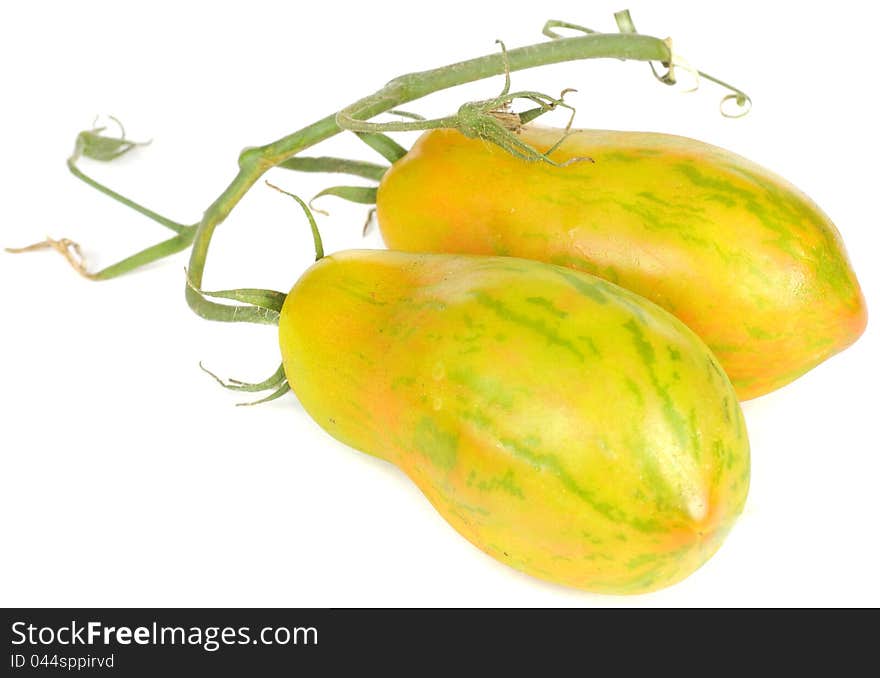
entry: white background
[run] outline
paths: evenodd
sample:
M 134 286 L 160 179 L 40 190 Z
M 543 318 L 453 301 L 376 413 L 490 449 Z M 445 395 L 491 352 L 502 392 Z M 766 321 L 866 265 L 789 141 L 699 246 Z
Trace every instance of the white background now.
M 292 396 L 258 408 L 233 408 L 237 395 L 221 390 L 196 367 L 199 359 L 226 376 L 261 379 L 280 359 L 273 328 L 214 324 L 195 317 L 184 303 L 183 255 L 108 283 L 80 279 L 54 254 L 0 255 L 0 287 L 3 291 L 0 415 L 0 605 L 343 606 L 880 605 L 878 378 L 877 317 L 856 345 L 780 391 L 745 404 L 753 455 L 752 487 L 746 511 L 722 549 L 706 566 L 678 586 L 634 599 L 596 596 L 543 583 L 494 562 L 456 534 L 397 469 L 338 444 L 310 421 Z M 617 2 L 475 3 L 429 2 L 298 3 L 6 3 L 0 11 L 1 245 L 22 245 L 51 235 L 80 241 L 95 268 L 166 237 L 166 231 L 78 183 L 63 166 L 77 133 L 99 112 L 124 119 L 131 137 L 155 141 L 112 166 L 82 165 L 93 175 L 172 218 L 193 223 L 233 176 L 238 150 L 284 135 L 374 90 L 396 75 L 494 51 L 496 37 L 514 46 L 538 42 L 544 19 L 559 18 L 611 31 Z M 639 30 L 675 40 L 676 49 L 698 67 L 744 87 L 755 99 L 752 115 L 732 122 L 716 113 L 722 92 L 706 82 L 698 93 L 684 94 L 656 83 L 643 63 L 584 62 L 514 74 L 514 89 L 577 89 L 578 126 L 665 131 L 691 136 L 733 149 L 786 176 L 815 199 L 838 224 L 872 311 L 880 298 L 876 57 L 877 10 L 868 3 L 632 2 Z M 312 259 L 308 228 L 290 200 L 258 185 L 218 231 L 206 273 L 206 289 L 244 286 L 288 289 Z M 327 250 L 382 245 L 377 235 L 360 239 L 364 209 L 327 199 L 332 216 L 321 221 Z M 427 114 L 448 113 L 465 100 L 493 96 L 502 81 L 498 77 L 408 106 Z M 271 179 L 305 196 L 338 180 L 273 171 Z M 319 150 L 371 158 L 371 151 L 346 135 Z

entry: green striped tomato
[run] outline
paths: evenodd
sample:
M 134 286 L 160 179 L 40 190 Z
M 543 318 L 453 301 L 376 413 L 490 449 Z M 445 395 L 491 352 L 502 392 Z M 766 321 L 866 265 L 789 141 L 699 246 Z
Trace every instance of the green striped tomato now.
M 734 390 L 713 354 L 691 330 L 660 307 L 598 277 L 535 261 L 503 257 L 351 251 L 322 258 L 301 277 L 286 299 L 280 318 L 280 343 L 287 379 L 305 409 L 327 431 L 343 443 L 396 464 L 414 481 L 438 511 L 461 534 L 492 557 L 537 577 L 586 590 L 613 593 L 639 593 L 664 587 L 689 575 L 715 552 L 744 506 L 749 484 L 749 447 L 742 415 Z
M 388 247 L 408 251 L 507 255 L 536 259 L 593 273 L 641 294 L 675 314 L 702 337 L 719 358 L 742 399 L 758 396 L 784 385 L 854 342 L 865 328 L 866 305 L 835 226 L 813 202 L 785 180 L 740 156 L 695 140 L 661 134 L 581 130 L 571 135 L 552 156 L 560 162 L 588 155 L 595 163 L 577 162 L 564 168 L 519 160 L 497 146 L 447 130 L 428 131 L 384 176 L 377 194 L 378 220 Z M 526 126 L 521 133 L 522 140 L 544 150 L 560 138 L 561 131 Z

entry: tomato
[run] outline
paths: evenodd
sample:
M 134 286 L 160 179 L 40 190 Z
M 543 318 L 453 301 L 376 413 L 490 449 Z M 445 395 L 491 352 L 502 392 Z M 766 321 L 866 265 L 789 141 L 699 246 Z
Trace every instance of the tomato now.
M 326 431 L 345 444 L 394 463 L 409 476 L 441 515 L 460 533 L 492 557 L 537 577 L 585 590 L 615 593 L 637 593 L 664 587 L 689 575 L 715 552 L 744 506 L 749 485 L 749 445 L 736 393 L 713 354 L 691 330 L 657 305 L 600 278 L 561 267 L 516 258 L 352 250 L 323 258 L 304 274 L 288 295 L 281 312 L 279 330 L 285 375 L 304 408 Z
M 714 351 L 743 400 L 777 389 L 856 341 L 866 326 L 865 302 L 836 227 L 813 202 L 784 179 L 738 155 L 692 139 L 652 133 L 579 130 L 567 138 L 551 158 L 561 163 L 583 156 L 593 159 L 560 167 L 524 161 L 487 142 L 466 138 L 452 129 L 426 132 L 408 153 L 385 174 L 377 193 L 377 213 L 382 234 L 389 248 L 408 251 L 507 255 L 535 259 L 595 274 L 636 292 L 667 309 L 693 329 Z M 525 127 L 520 139 L 543 150 L 560 138 L 560 130 Z

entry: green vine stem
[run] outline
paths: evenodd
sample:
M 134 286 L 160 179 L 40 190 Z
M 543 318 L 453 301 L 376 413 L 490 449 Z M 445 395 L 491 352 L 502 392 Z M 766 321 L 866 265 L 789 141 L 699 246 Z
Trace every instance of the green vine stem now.
M 595 58 L 620 58 L 643 61 L 668 61 L 672 56 L 665 40 L 637 34 L 593 34 L 556 40 L 510 50 L 505 54 L 493 54 L 431 70 L 404 75 L 394 79 L 378 91 L 355 102 L 341 111 L 343 120 L 365 121 L 432 93 L 510 71 L 575 60 Z M 267 170 L 283 163 L 304 150 L 341 132 L 340 114 L 333 114 L 265 146 L 249 149 L 239 157 L 240 171 L 227 188 L 207 210 L 195 233 L 189 268 L 190 279 L 197 285 L 201 283 L 210 243 L 215 229 L 228 215 L 241 198 Z M 234 313 L 235 309 L 203 298 L 187 287 L 187 301 L 194 312 L 205 318 L 222 321 L 248 320 L 248 314 Z
M 68 165 L 74 175 L 110 197 L 175 232 L 175 236 L 95 273 L 89 273 L 74 243 L 66 240 L 41 242 L 20 251 L 49 247 L 62 252 L 86 277 L 106 280 L 191 247 L 187 276 L 186 299 L 192 310 L 202 317 L 218 321 L 267 323 L 277 319 L 278 292 L 266 291 L 266 297 L 260 297 L 256 290 L 234 290 L 208 294 L 201 289 L 208 252 L 214 232 L 244 196 L 270 168 L 279 167 L 293 170 L 340 172 L 378 181 L 387 166 L 327 157 L 297 157 L 301 152 L 345 130 L 350 130 L 392 164 L 407 151 L 382 132 L 448 126 L 496 142 L 514 155 L 530 160 L 553 161 L 515 138 L 515 132 L 521 124 L 559 106 L 570 107 L 558 98 L 535 92 L 510 92 L 510 72 L 574 60 L 609 58 L 671 64 L 674 58 L 669 41 L 632 32 L 594 33 L 562 38 L 527 46 L 495 53 L 430 70 L 399 76 L 374 93 L 291 134 L 263 146 L 247 148 L 239 156 L 239 171 L 219 197 L 207 208 L 198 224 L 184 225 L 164 217 L 119 194 L 85 175 L 76 164 L 81 156 L 106 161 L 133 150 L 138 144 L 127 140 L 120 124 L 119 137 L 104 134 L 105 126 L 81 133 Z M 503 74 L 506 82 L 500 97 L 463 105 L 455 115 L 429 120 L 400 111 L 398 107 L 438 91 Z M 340 186 L 327 192 L 368 203 L 373 195 L 360 189 Z M 517 97 L 535 102 L 538 107 L 517 115 L 509 111 L 509 104 Z M 370 120 L 383 113 L 395 114 L 406 119 L 398 122 L 375 123 Z M 573 24 L 555 22 L 555 26 L 586 30 Z M 240 301 L 236 306 L 215 299 Z M 319 240 L 312 221 L 318 252 Z

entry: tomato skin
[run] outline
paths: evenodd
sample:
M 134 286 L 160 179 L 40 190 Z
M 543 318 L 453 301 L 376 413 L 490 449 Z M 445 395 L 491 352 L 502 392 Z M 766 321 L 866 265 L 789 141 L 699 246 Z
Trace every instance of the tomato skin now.
M 343 443 L 394 463 L 412 479 L 439 512 L 460 533 L 492 557 L 532 575 L 572 587 L 606 593 L 640 593 L 669 585 L 689 575 L 715 552 L 744 506 L 749 484 L 749 447 L 742 414 L 731 384 L 712 353 L 694 333 L 660 307 L 601 278 L 530 260 L 496 257 L 351 250 L 329 256 L 312 266 L 291 290 L 280 315 L 279 336 L 286 377 L 304 408 L 317 423 Z
M 780 388 L 854 342 L 863 333 L 867 320 L 866 304 L 835 225 L 808 197 L 777 175 L 731 152 L 692 139 L 653 133 L 580 130 L 568 138 L 552 156 L 557 161 L 586 156 L 595 160 L 561 167 L 519 160 L 493 144 L 466 138 L 454 130 L 428 131 L 384 176 L 377 194 L 377 215 L 384 240 L 390 248 L 407 251 L 510 255 L 563 265 L 604 277 L 661 305 L 689 325 L 715 352 L 743 400 Z M 558 139 L 561 131 L 526 126 L 520 139 L 544 150 Z

